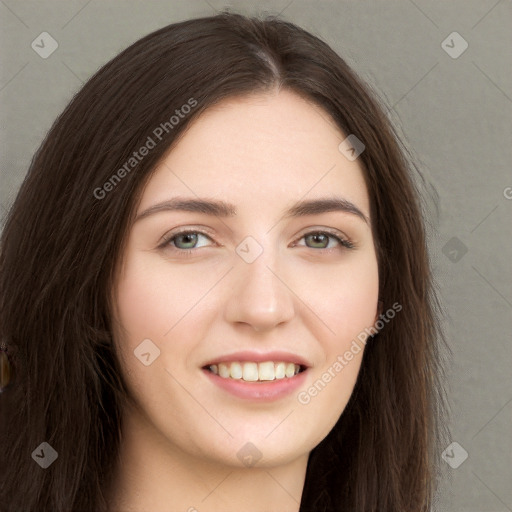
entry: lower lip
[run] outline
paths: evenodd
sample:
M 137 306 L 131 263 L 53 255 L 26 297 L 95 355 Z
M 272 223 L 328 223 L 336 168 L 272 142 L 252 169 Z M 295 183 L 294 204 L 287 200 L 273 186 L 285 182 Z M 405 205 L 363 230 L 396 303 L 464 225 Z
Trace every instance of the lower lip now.
M 203 371 L 211 381 L 222 389 L 242 399 L 258 401 L 274 401 L 289 395 L 303 384 L 306 378 L 307 369 L 292 377 L 287 377 L 270 381 L 247 382 L 241 379 L 222 378 L 208 370 L 203 369 Z

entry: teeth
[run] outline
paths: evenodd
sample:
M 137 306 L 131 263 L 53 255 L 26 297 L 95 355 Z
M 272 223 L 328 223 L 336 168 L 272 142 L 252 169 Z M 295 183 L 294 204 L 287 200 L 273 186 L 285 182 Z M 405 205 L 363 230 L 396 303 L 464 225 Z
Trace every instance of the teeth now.
M 270 361 L 269 362 L 265 362 L 261 363 L 258 365 L 259 373 L 259 380 L 270 381 L 275 379 L 275 370 L 274 363 Z
M 256 363 L 244 363 L 243 366 L 243 377 L 242 375 L 243 380 L 247 381 L 251 381 L 253 382 L 258 380 L 259 376 L 258 368 L 258 364 Z
M 208 367 L 211 372 L 223 378 L 230 378 L 249 382 L 264 381 L 269 381 L 292 377 L 300 372 L 300 365 L 292 363 L 267 361 L 262 363 L 250 362 L 237 362 L 213 364 Z
M 293 377 L 295 373 L 295 365 L 292 363 L 288 363 L 286 366 L 285 373 L 286 377 Z
M 228 366 L 224 364 L 220 363 L 218 366 L 218 371 L 219 376 L 225 378 L 229 378 L 230 376 L 230 370 Z
M 235 362 L 230 365 L 230 377 L 234 379 L 241 379 L 243 375 L 243 371 L 242 366 L 238 363 Z
M 285 377 L 285 374 L 286 364 L 281 362 L 275 365 L 275 378 L 277 379 L 281 379 Z

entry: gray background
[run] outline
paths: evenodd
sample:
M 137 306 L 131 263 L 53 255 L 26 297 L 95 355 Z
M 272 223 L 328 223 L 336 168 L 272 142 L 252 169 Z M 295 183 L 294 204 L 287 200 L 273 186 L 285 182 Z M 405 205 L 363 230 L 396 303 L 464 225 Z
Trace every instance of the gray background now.
M 447 459 L 455 466 L 467 451 L 469 457 L 456 469 L 443 461 L 443 475 L 438 507 L 439 511 L 490 512 L 512 511 L 511 432 L 512 393 L 510 340 L 512 299 L 511 247 L 512 163 L 511 115 L 512 111 L 512 2 L 508 0 L 429 2 L 423 0 L 381 1 L 276 0 L 259 2 L 214 0 L 174 1 L 40 1 L 0 0 L 1 34 L 1 72 L 0 81 L 1 135 L 0 210 L 2 221 L 26 173 L 32 157 L 55 118 L 84 83 L 104 63 L 144 35 L 172 22 L 212 14 L 226 6 L 247 14 L 277 13 L 326 40 L 372 87 L 430 185 L 429 196 L 436 189 L 438 200 L 427 202 L 432 259 L 446 316 L 444 324 L 453 356 L 448 367 L 447 386 L 451 411 L 451 436 L 462 448 L 449 449 Z M 46 30 L 60 45 L 51 56 L 44 60 L 31 47 L 31 43 Z M 447 37 L 456 30 L 469 45 L 459 57 L 453 59 L 443 48 L 459 53 L 463 41 Z

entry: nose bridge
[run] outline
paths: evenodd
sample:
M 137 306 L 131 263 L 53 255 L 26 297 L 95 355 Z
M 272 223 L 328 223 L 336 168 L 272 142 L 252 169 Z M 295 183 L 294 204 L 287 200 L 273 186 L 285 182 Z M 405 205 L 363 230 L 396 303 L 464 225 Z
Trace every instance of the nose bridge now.
M 266 237 L 264 241 L 257 241 L 248 237 L 237 247 L 237 252 L 240 259 L 235 266 L 233 287 L 227 310 L 228 320 L 232 322 L 241 322 L 249 324 L 257 331 L 268 329 L 290 320 L 294 314 L 293 295 L 289 288 L 285 284 L 287 280 L 284 274 L 284 266 L 281 260 L 282 254 L 277 245 L 271 242 L 272 237 Z

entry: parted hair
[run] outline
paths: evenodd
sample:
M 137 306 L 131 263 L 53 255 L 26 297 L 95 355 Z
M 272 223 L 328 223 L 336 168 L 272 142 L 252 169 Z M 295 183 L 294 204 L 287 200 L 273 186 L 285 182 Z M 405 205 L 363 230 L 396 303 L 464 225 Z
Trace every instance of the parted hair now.
M 324 109 L 344 134 L 354 134 L 366 145 L 359 157 L 368 191 L 379 272 L 379 298 L 385 310 L 398 302 L 403 310 L 367 344 L 355 387 L 346 408 L 330 433 L 310 454 L 299 512 L 429 512 L 435 499 L 440 445 L 446 433 L 442 354 L 446 347 L 439 320 L 440 312 L 427 250 L 424 208 L 418 186 L 421 177 L 373 92 L 334 50 L 316 36 L 278 17 L 252 18 L 224 11 L 217 15 L 170 24 L 138 40 L 98 70 L 77 93 L 55 121 L 32 160 L 26 176 L 5 221 L 0 245 L 0 334 L 4 388 L 0 395 L 1 418 L 0 509 L 9 512 L 106 512 L 105 488 L 112 482 L 120 445 L 122 403 L 128 392 L 113 344 L 112 291 L 115 273 L 141 193 L 156 166 L 198 115 L 222 99 L 281 88 L 292 91 Z M 161 140 L 104 198 L 96 193 L 156 129 L 192 97 L 198 104 L 171 129 L 163 132 Z M 45 440 L 58 452 L 58 460 L 43 471 L 30 455 Z

